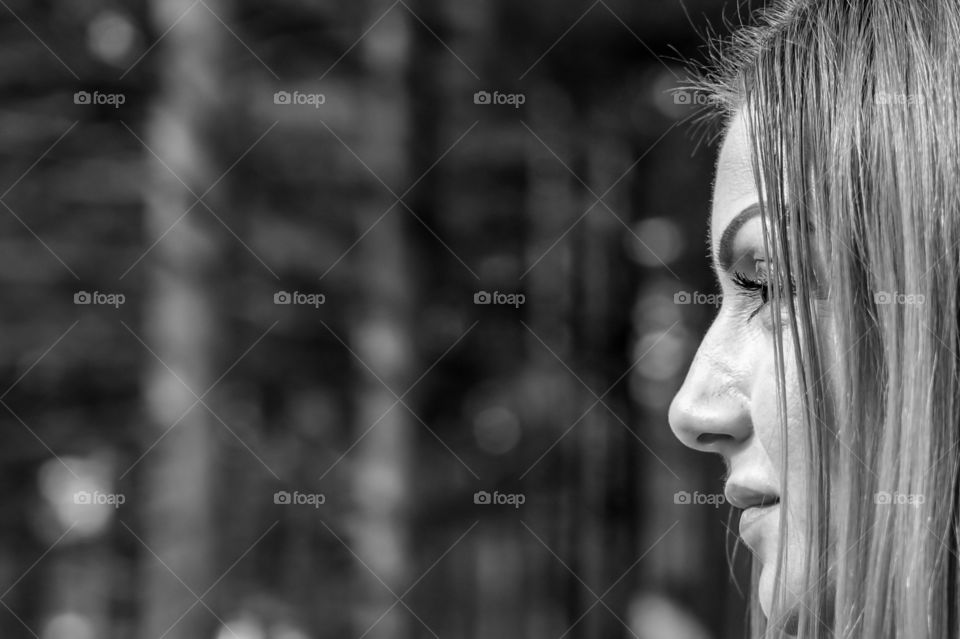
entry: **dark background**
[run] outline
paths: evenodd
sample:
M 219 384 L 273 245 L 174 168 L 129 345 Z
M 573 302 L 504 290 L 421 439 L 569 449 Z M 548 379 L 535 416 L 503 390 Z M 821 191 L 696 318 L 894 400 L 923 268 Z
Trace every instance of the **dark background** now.
M 0 636 L 45 639 L 574 638 L 702 639 L 744 636 L 745 552 L 730 565 L 729 506 L 695 502 L 722 490 L 720 460 L 683 449 L 668 430 L 666 411 L 715 307 L 684 303 L 683 292 L 714 293 L 704 244 L 714 154 L 690 125 L 703 97 L 679 88 L 688 61 L 704 59 L 704 34 L 737 17 L 736 5 L 711 1 L 307 0 L 2 0 L 0 8 L 0 270 L 2 293 Z M 475 304 L 479 291 L 524 295 L 521 305 Z M 480 91 L 523 95 L 523 105 L 475 103 Z M 322 295 L 323 305 L 276 304 L 281 292 Z M 275 93 L 322 95 L 323 104 L 284 104 Z M 477 504 L 477 490 L 511 503 Z

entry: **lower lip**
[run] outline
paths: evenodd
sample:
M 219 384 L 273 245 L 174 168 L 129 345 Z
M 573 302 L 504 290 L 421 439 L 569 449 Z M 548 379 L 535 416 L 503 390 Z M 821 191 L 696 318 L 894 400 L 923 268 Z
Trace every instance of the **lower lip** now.
M 752 547 L 754 544 L 749 544 L 749 538 L 754 538 L 761 530 L 762 524 L 768 520 L 779 511 L 779 502 L 768 506 L 760 507 L 752 507 L 743 511 L 740 518 L 739 527 L 741 537 Z

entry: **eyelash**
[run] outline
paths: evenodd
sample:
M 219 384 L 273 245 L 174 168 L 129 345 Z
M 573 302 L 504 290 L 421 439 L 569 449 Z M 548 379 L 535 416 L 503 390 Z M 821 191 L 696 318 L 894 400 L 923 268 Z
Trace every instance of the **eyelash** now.
M 770 290 L 768 280 L 758 280 L 746 277 L 742 272 L 736 271 L 732 278 L 735 285 L 748 297 L 759 300 L 760 304 L 749 314 L 748 321 L 754 318 L 770 300 Z
M 746 296 L 759 300 L 759 305 L 751 313 L 748 317 L 748 321 L 754 318 L 770 300 L 770 288 L 769 281 L 765 279 L 757 279 L 749 278 L 740 271 L 736 271 L 733 276 L 733 282 L 741 291 Z M 789 294 L 793 296 L 795 289 L 795 284 L 791 281 Z

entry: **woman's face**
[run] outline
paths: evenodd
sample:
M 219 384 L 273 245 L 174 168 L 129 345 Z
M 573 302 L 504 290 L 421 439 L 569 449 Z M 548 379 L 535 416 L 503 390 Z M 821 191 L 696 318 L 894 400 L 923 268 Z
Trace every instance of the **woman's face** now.
M 741 112 L 732 122 L 721 147 L 714 190 L 710 225 L 711 253 L 723 296 L 718 315 L 701 343 L 683 385 L 670 406 L 669 421 L 674 434 L 689 448 L 722 454 L 729 469 L 724 494 L 733 507 L 743 510 L 740 522 L 741 538 L 763 564 L 758 591 L 762 609 L 770 615 L 779 542 L 780 507 L 787 505 L 787 562 L 782 586 L 788 602 L 798 599 L 802 582 L 803 522 L 797 517 L 805 511 L 802 408 L 789 327 L 778 318 L 783 328 L 786 382 L 786 441 L 778 420 L 773 318 L 764 284 L 768 274 L 758 205 L 759 195 L 754 180 L 745 115 Z M 784 451 L 790 459 L 786 475 L 790 501 L 782 503 L 781 468 Z

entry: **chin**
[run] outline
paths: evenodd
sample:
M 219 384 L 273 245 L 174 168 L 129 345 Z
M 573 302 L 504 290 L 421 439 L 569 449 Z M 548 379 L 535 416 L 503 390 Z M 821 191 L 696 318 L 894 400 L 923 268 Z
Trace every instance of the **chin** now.
M 773 580 L 773 568 L 765 564 L 761 570 L 758 588 L 758 596 L 760 606 L 765 616 L 769 618 L 772 605 L 774 585 Z
M 765 564 L 761 570 L 758 586 L 758 596 L 760 607 L 765 617 L 770 621 L 770 613 L 772 609 L 774 585 L 775 567 Z M 792 636 L 796 635 L 798 628 L 799 619 L 796 611 L 792 611 L 787 618 L 782 628 L 786 633 Z M 790 606 L 792 609 L 796 605 L 791 603 Z

